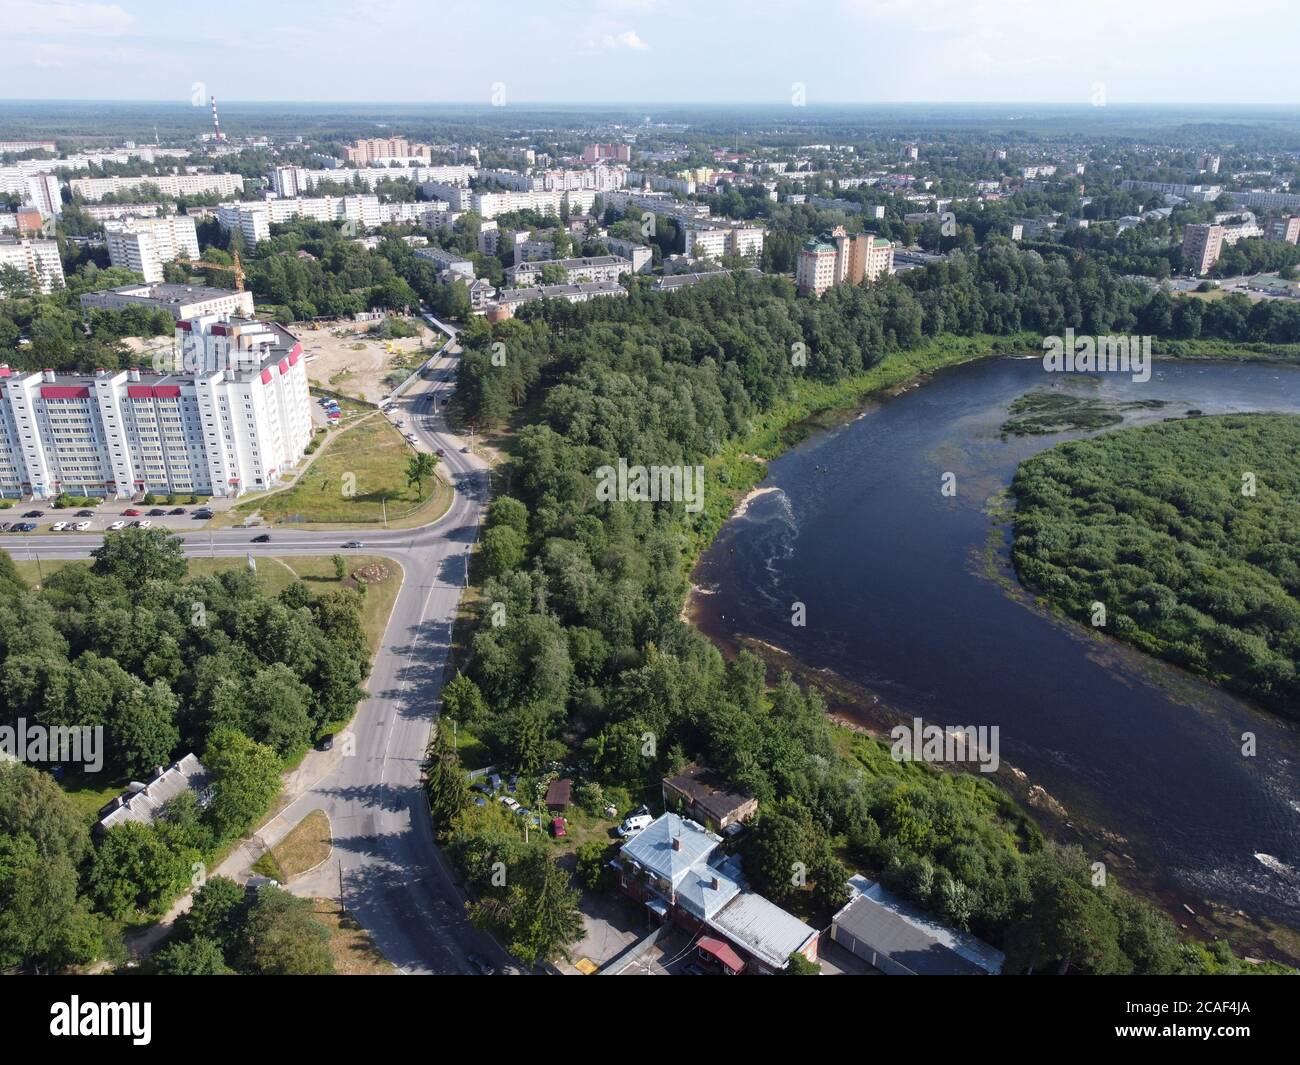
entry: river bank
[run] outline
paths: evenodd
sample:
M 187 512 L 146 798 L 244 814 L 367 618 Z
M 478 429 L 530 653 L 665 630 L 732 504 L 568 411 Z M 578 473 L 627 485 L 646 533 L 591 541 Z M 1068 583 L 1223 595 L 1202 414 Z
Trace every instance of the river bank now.
M 737 593 L 734 586 L 741 573 L 751 576 L 753 585 L 771 581 L 774 588 L 781 582 L 763 569 L 776 566 L 783 578 L 784 552 L 803 530 L 785 528 L 793 516 L 776 513 L 783 506 L 789 509 L 780 480 L 763 483 L 768 461 L 784 454 L 783 465 L 798 467 L 801 478 L 812 478 L 801 486 L 812 494 L 811 501 L 816 502 L 838 483 L 844 491 L 859 478 L 837 479 L 829 473 L 854 469 L 853 464 L 826 462 L 819 449 L 842 461 L 846 449 L 841 446 L 853 423 L 887 406 L 891 398 L 904 397 L 932 378 L 945 382 L 943 393 L 947 398 L 953 376 L 969 377 L 969 367 L 937 377 L 929 367 L 911 376 L 889 374 L 886 366 L 885 381 L 876 388 L 832 409 L 808 412 L 799 423 L 781 424 L 778 416 L 769 420 L 776 424 L 762 425 L 760 440 L 752 434 L 733 448 L 737 458 L 744 456 L 752 466 L 751 481 L 732 486 L 724 522 L 733 514 L 742 519 L 729 529 L 725 544 L 719 544 L 708 554 L 710 567 L 731 575 L 732 580 L 708 580 L 718 573 L 701 574 L 702 565 L 693 568 L 693 591 L 684 605 L 684 616 L 730 655 L 745 645 L 762 654 L 776 670 L 787 670 L 824 691 L 838 721 L 878 736 L 886 734 L 893 722 L 909 719 L 918 710 L 912 699 L 919 699 L 928 720 L 936 710 L 936 694 L 928 689 L 894 691 L 897 685 L 889 682 L 890 656 L 882 652 L 861 668 L 869 679 L 873 669 L 884 669 L 883 685 L 863 682 L 863 676 L 849 676 L 825 663 L 855 646 L 851 628 L 841 617 L 845 609 L 840 599 L 830 600 L 818 606 L 807 593 L 796 597 L 809 600 L 809 609 L 834 610 L 835 628 L 816 650 L 797 646 L 797 640 L 789 637 L 788 606 L 783 606 L 784 620 L 769 602 L 766 588 L 759 596 Z M 1158 902 L 1189 934 L 1206 938 L 1229 935 L 1239 950 L 1294 961 L 1300 954 L 1300 939 L 1289 921 L 1281 921 L 1214 898 L 1226 882 L 1233 889 L 1226 893 L 1238 899 L 1257 889 L 1253 872 L 1244 878 L 1228 872 L 1224 862 L 1208 855 L 1191 871 L 1196 890 L 1188 890 L 1187 868 L 1170 869 L 1169 859 L 1155 859 L 1171 826 L 1146 823 L 1143 812 L 1149 801 L 1134 802 L 1123 816 L 1109 815 L 1091 792 L 1099 791 L 1104 797 L 1108 787 L 1096 787 L 1096 782 L 1117 775 L 1117 780 L 1126 778 L 1127 770 L 1110 754 L 1093 766 L 1070 753 L 1066 740 L 1072 742 L 1070 725 L 1079 714 L 1074 710 L 1038 721 L 1061 722 L 1066 731 L 1049 742 L 1031 735 L 1024 741 L 1030 745 L 1027 751 L 1038 764 L 1023 768 L 1015 753 L 1006 753 L 1005 760 L 1014 768 L 998 774 L 998 783 L 1033 816 L 1047 834 L 1065 842 L 1079 842 L 1089 853 L 1099 856 L 1123 880 Z M 1104 662 L 1110 677 L 1108 692 L 1115 683 L 1130 687 L 1137 684 L 1158 686 L 1171 701 L 1213 702 L 1215 706 L 1197 706 L 1198 715 L 1215 730 L 1241 711 L 1237 706 L 1221 706 L 1212 698 L 1208 700 L 1194 684 L 1186 691 L 1173 691 L 1179 684 L 1162 668 L 1156 668 L 1140 653 L 1127 648 L 1127 654 L 1089 638 L 1086 643 L 1057 619 L 1058 638 L 1068 640 L 1070 661 L 1083 660 L 1095 665 Z M 912 574 L 912 584 L 901 583 L 902 592 L 873 588 L 864 593 L 853 571 L 838 575 L 837 592 L 851 591 L 874 600 L 866 616 L 885 615 L 916 598 L 915 587 L 932 576 L 926 573 Z M 855 562 L 872 551 L 871 545 L 857 542 L 854 528 L 842 513 L 845 505 L 837 496 L 835 524 L 809 534 L 817 540 L 819 556 L 835 555 L 825 538 L 843 529 L 847 558 Z M 941 640 L 932 645 L 929 631 L 921 631 L 896 648 L 897 655 L 925 658 L 928 652 L 941 664 L 946 654 Z M 746 560 L 749 570 L 739 563 L 729 566 L 727 555 L 749 549 L 735 529 L 742 526 L 756 537 L 755 526 L 766 525 L 760 558 Z M 1017 601 L 1017 608 L 1040 617 L 1047 613 L 1017 587 L 1012 576 L 1010 588 L 1002 588 L 999 593 Z M 986 569 L 983 547 L 990 537 L 988 513 L 980 512 L 978 549 L 966 553 L 981 556 L 970 568 Z M 986 447 L 985 438 L 993 436 L 998 423 L 988 426 L 962 425 L 962 432 Z M 980 506 L 1000 488 L 982 475 L 975 483 Z M 1160 376 L 1195 382 L 1193 372 L 1165 363 Z M 923 407 L 926 419 L 935 416 L 927 392 L 907 398 L 911 408 Z M 1004 723 L 1008 729 L 1032 731 L 1036 723 L 1022 713 L 1019 721 L 1014 714 Z M 997 630 L 1003 624 L 997 620 L 984 621 L 980 610 L 971 610 L 971 623 Z M 1000 450 L 1028 454 L 1037 446 L 1031 441 L 1017 441 Z M 967 701 L 964 694 L 937 701 L 938 708 L 963 706 Z M 1006 360 L 1010 365 L 1024 367 L 1020 374 L 1027 377 L 1039 371 L 1026 365 L 1036 360 L 1031 357 L 1021 361 Z M 873 573 L 870 584 L 898 583 L 891 572 Z M 959 365 L 973 357 L 968 349 L 936 368 Z M 870 524 L 880 524 L 883 517 L 878 500 L 872 503 Z M 1069 784 L 1064 795 L 1043 772 L 1049 767 L 1058 784 L 1065 778 Z M 922 537 L 929 535 L 934 522 L 945 520 L 934 515 L 925 519 Z M 910 527 L 905 533 L 893 528 L 894 538 L 905 543 L 916 531 Z M 1008 663 L 992 660 L 988 667 L 995 673 L 1005 673 Z M 954 418 L 971 418 L 966 406 L 956 408 Z M 1227 879 L 1233 876 L 1253 882 L 1246 888 Z M 1247 856 L 1250 863 L 1264 871 L 1263 859 Z M 947 456 L 939 469 L 950 463 L 959 470 L 962 464 Z M 1197 852 L 1196 843 L 1178 842 L 1180 847 Z M 1134 840 L 1125 823 L 1142 829 Z M 771 622 L 759 616 L 768 611 L 779 616 Z M 1062 698 L 1044 691 L 1050 705 Z M 1136 702 L 1150 701 L 1149 693 L 1142 691 Z M 909 449 L 925 455 L 926 447 L 918 444 Z M 963 485 L 971 485 L 970 474 L 962 473 Z M 1209 755 L 1197 749 L 1193 762 Z M 923 677 L 927 668 L 923 661 L 916 667 Z M 1150 412 L 1137 415 L 1157 419 L 1162 415 Z M 880 633 L 875 633 L 868 647 L 879 642 Z M 1183 825 L 1176 832 L 1184 835 L 1191 826 Z M 961 609 L 944 601 L 945 610 Z M 1222 376 L 1221 370 L 1210 370 L 1211 376 Z M 1151 739 L 1147 746 L 1158 747 L 1158 740 Z M 1203 744 L 1206 737 L 1198 736 L 1195 744 Z M 813 433 L 831 429 L 812 440 Z M 805 449 L 793 446 L 807 440 Z M 823 461 L 813 464 L 814 453 Z M 1093 713 L 1085 708 L 1083 720 Z M 1194 375 L 1206 372 L 1196 366 Z M 777 545 L 778 533 L 786 539 Z M 1291 853 L 1284 848 L 1280 853 L 1285 857 Z M 1044 680 L 1050 690 L 1052 678 Z M 803 518 L 808 508 L 800 507 Z

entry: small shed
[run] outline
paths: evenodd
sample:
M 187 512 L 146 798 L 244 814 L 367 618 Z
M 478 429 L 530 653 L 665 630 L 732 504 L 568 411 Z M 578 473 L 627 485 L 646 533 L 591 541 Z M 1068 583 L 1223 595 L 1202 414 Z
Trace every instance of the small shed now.
M 569 777 L 552 781 L 548 788 L 545 799 L 548 810 L 553 811 L 561 811 L 566 810 L 571 801 L 572 781 Z

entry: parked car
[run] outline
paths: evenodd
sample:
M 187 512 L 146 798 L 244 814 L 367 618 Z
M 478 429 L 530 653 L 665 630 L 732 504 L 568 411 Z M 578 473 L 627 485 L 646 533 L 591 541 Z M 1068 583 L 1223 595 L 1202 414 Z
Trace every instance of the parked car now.
M 349 549 L 358 549 L 363 547 L 364 545 L 360 540 L 351 540 L 344 543 L 342 546 Z
M 436 449 L 437 457 L 445 457 L 445 450 L 441 448 Z
M 711 975 L 701 965 L 695 962 L 689 962 L 684 968 L 685 975 Z
M 196 519 L 204 519 L 213 517 L 214 512 L 207 508 L 199 508 L 193 512 L 192 517 Z
M 91 528 L 91 521 L 81 521 L 75 524 L 75 531 L 85 531 Z
M 648 813 L 640 815 L 630 816 L 624 820 L 617 830 L 619 837 L 626 839 L 632 837 L 645 829 L 654 820 Z
M 264 533 L 257 536 L 253 537 L 251 542 L 256 543 L 265 543 L 270 542 L 271 538 L 269 534 Z
M 460 448 L 461 453 L 469 453 L 471 448 L 467 445 Z
M 327 752 L 333 749 L 334 743 L 334 737 L 332 734 L 326 736 L 319 740 L 316 746 L 318 751 Z
M 554 817 L 551 822 L 551 833 L 556 838 L 561 838 L 567 836 L 566 821 L 564 817 Z
M 511 794 L 516 793 L 518 784 L 518 775 L 512 774 L 507 781 L 507 791 Z
M 140 510 L 133 508 L 129 508 L 122 512 L 123 516 L 132 517 L 136 517 L 142 514 Z
M 69 526 L 69 523 L 65 521 L 59 521 L 51 524 L 51 531 L 57 532 L 66 530 Z
M 90 510 L 81 510 L 76 513 L 76 517 L 83 518 L 89 518 L 94 516 L 94 512 Z
M 149 517 L 154 518 L 159 518 L 166 517 L 167 513 L 162 507 L 154 507 L 153 510 L 149 511 Z
M 0 532 L 7 531 L 11 528 L 11 522 L 0 522 Z
M 108 532 L 117 532 L 118 529 L 126 529 L 126 522 L 122 521 L 116 521 L 108 527 Z
M 517 812 L 521 807 L 519 802 L 510 796 L 502 796 L 499 801 L 512 813 Z
M 186 513 L 186 509 L 183 507 L 176 507 L 169 512 L 172 516 L 183 515 Z
M 143 529 L 147 529 L 152 526 L 152 522 L 147 519 L 143 519 L 133 522 L 133 526 Z
M 43 511 L 39 510 L 31 510 L 33 511 L 26 512 L 23 516 L 26 518 L 37 518 L 43 516 Z

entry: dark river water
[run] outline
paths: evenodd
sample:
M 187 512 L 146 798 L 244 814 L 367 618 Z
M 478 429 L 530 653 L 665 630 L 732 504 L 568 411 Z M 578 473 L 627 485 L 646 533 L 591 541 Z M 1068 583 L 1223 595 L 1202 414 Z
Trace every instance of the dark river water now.
M 1168 407 L 1126 415 L 1125 426 L 1181 415 L 1193 408 L 1209 414 L 1258 411 L 1300 412 L 1300 369 L 1258 364 L 1159 362 L 1145 384 L 1116 375 L 1047 374 L 1037 359 L 998 359 L 958 366 L 800 445 L 773 462 L 759 491 L 724 528 L 696 570 L 695 620 L 705 632 L 727 645 L 747 636 L 777 646 L 814 669 L 828 670 L 875 694 L 874 721 L 917 716 L 937 725 L 999 725 L 1001 757 L 1060 802 L 1091 852 L 1123 866 L 1115 874 L 1158 894 L 1171 909 L 1244 911 L 1253 927 L 1269 923 L 1300 930 L 1300 727 L 1047 612 L 1017 590 L 1007 559 L 1009 529 L 990 510 L 1025 457 L 1082 433 L 1003 439 L 999 430 L 1011 402 L 1028 390 L 1053 387 L 1118 401 L 1161 399 Z M 1257 757 L 1241 755 L 1242 732 L 1257 736 Z M 956 474 L 956 496 L 940 494 L 944 473 Z M 791 624 L 795 602 L 805 604 L 806 625 Z

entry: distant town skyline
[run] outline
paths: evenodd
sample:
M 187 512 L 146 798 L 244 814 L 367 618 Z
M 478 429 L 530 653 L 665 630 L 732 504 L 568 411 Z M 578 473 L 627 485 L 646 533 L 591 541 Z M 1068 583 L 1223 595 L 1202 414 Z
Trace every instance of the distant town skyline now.
M 284 2 L 269 5 L 233 0 L 216 8 L 182 7 L 157 0 L 0 0 L 0 14 L 10 46 L 0 73 L 0 98 L 183 101 L 201 89 L 229 101 L 513 104 L 655 102 L 713 104 L 975 103 L 1148 104 L 1196 101 L 1230 104 L 1300 103 L 1300 85 L 1286 33 L 1257 33 L 1274 18 L 1283 26 L 1293 10 L 1282 0 L 1262 0 L 1251 7 L 1251 36 L 1235 36 L 1221 5 L 1204 0 L 1092 0 L 1086 5 L 1040 5 L 1018 0 L 932 0 L 924 5 L 896 0 L 830 0 L 814 5 L 733 0 L 703 4 L 679 0 L 559 0 L 527 6 L 506 0 L 434 5 L 407 0 Z

